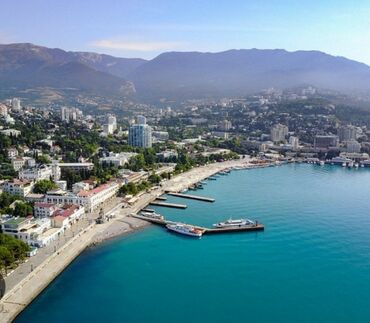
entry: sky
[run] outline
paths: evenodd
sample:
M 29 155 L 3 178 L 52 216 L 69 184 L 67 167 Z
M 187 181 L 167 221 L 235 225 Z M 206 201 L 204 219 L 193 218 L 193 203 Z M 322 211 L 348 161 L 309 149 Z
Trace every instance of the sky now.
M 334 55 L 347 57 L 370 65 L 370 0 L 310 0 L 265 0 L 228 0 L 107 0 L 0 0 L 0 43 L 10 43 L 27 42 L 49 47 L 78 51 L 91 51 L 123 57 L 138 57 L 150 59 L 165 51 L 201 51 L 214 52 L 232 49 L 249 48 L 272 49 L 279 48 L 291 51 L 298 50 L 318 50 Z

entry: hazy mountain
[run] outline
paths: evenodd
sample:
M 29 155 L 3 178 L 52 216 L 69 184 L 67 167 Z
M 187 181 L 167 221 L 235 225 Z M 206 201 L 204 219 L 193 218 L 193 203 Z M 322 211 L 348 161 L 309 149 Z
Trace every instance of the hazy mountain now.
M 59 49 L 54 49 L 28 44 L 12 44 L 8 45 L 0 45 L 0 89 L 28 89 L 36 87 L 71 88 L 92 94 L 113 95 L 131 95 L 136 91 L 139 98 L 153 100 L 164 98 L 176 100 L 193 98 L 239 96 L 255 92 L 272 87 L 283 89 L 307 85 L 344 92 L 370 92 L 370 66 L 341 57 L 337 57 L 316 51 L 302 51 L 290 52 L 283 50 L 232 50 L 216 53 L 184 52 L 170 52 L 164 53 L 151 60 L 119 58 L 107 55 L 83 52 L 69 52 Z
M 254 92 L 271 87 L 282 88 L 288 88 L 303 85 L 313 85 L 318 87 L 346 92 L 357 91 L 365 91 L 370 92 L 370 67 L 364 64 L 341 57 L 336 57 L 317 51 L 302 51 L 290 52 L 283 50 L 263 50 L 252 49 L 248 50 L 232 50 L 216 53 L 184 52 L 172 52 L 164 53 L 140 66 L 127 76 L 134 82 L 138 94 L 147 98 L 156 99 L 164 97 L 172 99 L 185 98 L 196 98 L 210 96 L 236 96 Z
M 8 87 L 18 89 L 41 87 L 66 88 L 74 88 L 78 90 L 105 95 L 124 95 L 134 93 L 134 88 L 132 83 L 123 79 L 122 75 L 129 73 L 134 68 L 138 66 L 143 60 L 115 58 L 107 55 L 102 55 L 91 53 L 67 52 L 60 49 L 52 49 L 31 44 L 11 44 L 9 45 L 0 45 L 0 85 L 4 88 Z

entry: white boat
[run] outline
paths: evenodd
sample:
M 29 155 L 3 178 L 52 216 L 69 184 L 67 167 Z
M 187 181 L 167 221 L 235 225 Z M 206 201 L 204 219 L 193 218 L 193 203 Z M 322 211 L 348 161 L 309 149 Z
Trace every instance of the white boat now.
M 325 162 L 323 161 L 318 162 L 320 163 L 320 166 L 324 166 L 325 164 Z
M 180 223 L 176 223 L 174 224 L 168 224 L 166 225 L 167 229 L 175 232 L 181 234 L 190 236 L 201 237 L 204 232 L 204 231 L 200 229 L 190 225 Z
M 230 219 L 223 222 L 220 222 L 212 225 L 215 227 L 220 228 L 232 227 L 251 226 L 255 226 L 256 224 L 256 222 L 249 219 L 240 219 L 232 220 L 234 219 Z
M 162 220 L 164 219 L 163 215 L 159 214 L 155 212 L 141 212 L 141 215 L 146 217 L 155 219 Z

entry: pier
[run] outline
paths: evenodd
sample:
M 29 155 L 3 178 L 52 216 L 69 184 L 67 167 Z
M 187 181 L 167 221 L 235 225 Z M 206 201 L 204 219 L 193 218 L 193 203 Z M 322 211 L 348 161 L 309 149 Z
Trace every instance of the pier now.
M 215 199 L 207 197 L 192 195 L 179 193 L 171 192 L 167 192 L 167 194 L 173 196 L 177 197 L 190 199 L 202 201 L 209 202 L 215 202 Z
M 167 199 L 167 198 L 163 196 L 160 196 L 156 197 L 156 200 L 161 201 L 166 201 Z
M 264 225 L 260 223 L 259 223 L 254 226 L 238 226 L 223 228 L 210 228 L 193 225 L 192 226 L 203 231 L 203 234 L 212 234 L 223 233 L 242 232 L 263 231 L 264 229 Z M 165 226 L 168 224 L 173 224 L 178 222 L 157 219 L 151 218 L 136 214 L 132 214 L 129 216 L 150 222 L 158 225 Z
M 172 203 L 160 202 L 153 201 L 148 204 L 155 206 L 166 207 L 182 209 L 186 209 L 187 207 L 187 205 L 181 204 Z

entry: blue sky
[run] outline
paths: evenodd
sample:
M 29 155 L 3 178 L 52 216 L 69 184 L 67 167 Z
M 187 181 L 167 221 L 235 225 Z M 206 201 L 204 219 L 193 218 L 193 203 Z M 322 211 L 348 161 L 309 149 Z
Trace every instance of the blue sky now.
M 308 1 L 272 0 L 268 1 L 230 0 L 181 0 L 131 0 L 11 0 L 0 0 L 0 43 L 29 42 L 50 47 L 59 47 L 67 50 L 94 51 L 124 57 L 136 57 L 151 58 L 164 51 L 219 51 L 235 48 L 283 48 L 289 50 L 319 50 L 335 55 L 343 56 L 370 64 L 370 1 L 362 0 L 342 1 L 314 0 Z

